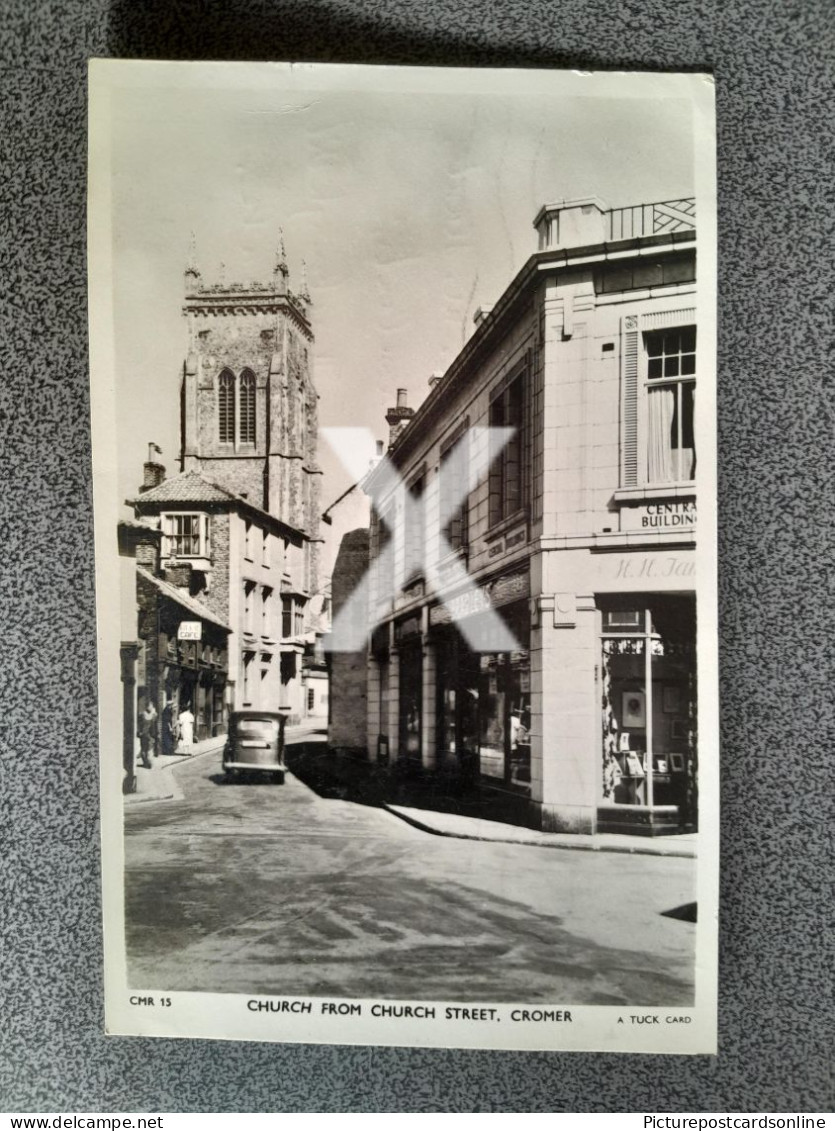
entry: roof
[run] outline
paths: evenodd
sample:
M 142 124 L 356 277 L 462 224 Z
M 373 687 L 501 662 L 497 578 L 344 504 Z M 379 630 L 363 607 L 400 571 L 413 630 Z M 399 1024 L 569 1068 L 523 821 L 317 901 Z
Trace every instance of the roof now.
M 231 633 L 231 628 L 212 612 L 198 601 L 177 587 L 156 576 L 144 567 L 137 565 L 137 572 L 142 578 L 151 583 L 165 596 L 179 604 L 193 615 L 209 622 Z
M 134 500 L 129 500 L 132 504 L 159 503 L 197 503 L 216 502 L 227 503 L 231 500 L 240 500 L 240 496 L 236 496 L 231 492 L 208 480 L 195 471 L 187 471 L 166 479 L 155 487 L 143 492 Z
M 132 505 L 140 511 L 149 506 L 154 509 L 172 504 L 201 506 L 211 504 L 228 506 L 232 505 L 276 526 L 300 540 L 306 537 L 303 532 L 268 512 L 256 506 L 243 497 L 202 476 L 199 472 L 189 470 L 164 480 L 155 487 L 139 494 L 136 498 L 127 500 L 128 505 Z

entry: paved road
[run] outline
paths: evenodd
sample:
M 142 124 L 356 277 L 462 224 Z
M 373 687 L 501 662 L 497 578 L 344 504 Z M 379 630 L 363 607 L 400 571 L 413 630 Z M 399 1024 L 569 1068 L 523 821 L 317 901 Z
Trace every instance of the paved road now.
M 184 800 L 147 802 L 126 813 L 126 885 L 129 979 L 133 987 L 216 992 L 471 1001 L 545 1001 L 569 1004 L 687 1005 L 692 1003 L 694 925 L 661 914 L 693 900 L 694 860 L 571 851 L 440 837 L 415 829 L 384 810 L 346 801 L 322 799 L 290 774 L 283 787 L 259 782 L 224 784 L 218 752 L 183 764 L 175 771 Z

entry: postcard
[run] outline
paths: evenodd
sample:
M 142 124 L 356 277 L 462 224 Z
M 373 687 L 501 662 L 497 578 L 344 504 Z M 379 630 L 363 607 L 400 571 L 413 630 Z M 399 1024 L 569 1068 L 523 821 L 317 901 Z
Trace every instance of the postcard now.
M 89 278 L 99 669 L 106 1023 L 108 1033 L 287 1042 L 695 1054 L 716 1052 L 718 849 L 715 344 L 716 236 L 714 93 L 710 75 L 94 60 L 90 69 Z

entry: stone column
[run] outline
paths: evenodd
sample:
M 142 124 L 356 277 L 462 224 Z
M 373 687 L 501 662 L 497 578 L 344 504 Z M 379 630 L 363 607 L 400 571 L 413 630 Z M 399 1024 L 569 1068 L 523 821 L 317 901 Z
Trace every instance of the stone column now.
M 592 598 L 578 598 L 573 594 L 544 594 L 539 599 L 539 626 L 532 632 L 531 669 L 533 718 L 532 747 L 532 799 L 540 810 L 542 827 L 550 831 L 594 832 L 598 794 L 600 728 L 595 673 L 597 650 L 596 612 Z

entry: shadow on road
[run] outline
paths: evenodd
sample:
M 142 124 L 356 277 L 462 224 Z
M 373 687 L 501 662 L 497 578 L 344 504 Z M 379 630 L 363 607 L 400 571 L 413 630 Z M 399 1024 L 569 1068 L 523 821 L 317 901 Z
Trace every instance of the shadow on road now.
M 382 765 L 354 757 L 335 755 L 318 735 L 289 743 L 285 748 L 284 757 L 289 770 L 322 798 L 344 800 L 363 805 L 379 807 L 389 804 L 476 817 L 524 826 L 529 825 L 526 799 L 479 788 L 475 785 L 462 782 L 460 778 L 435 771 L 424 775 L 419 768 Z

